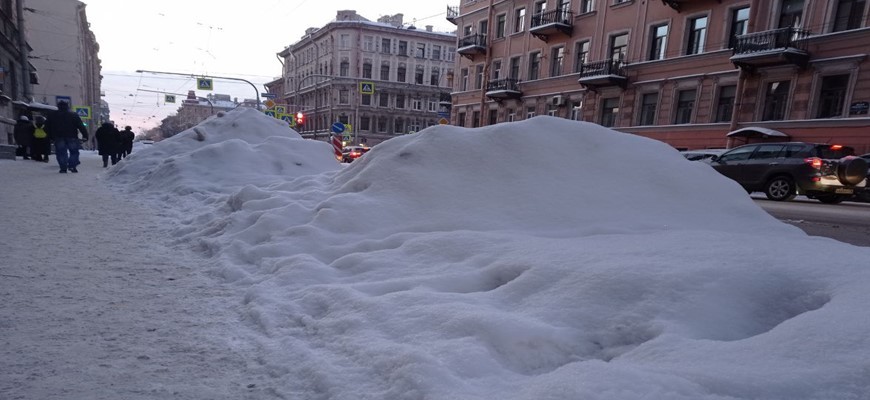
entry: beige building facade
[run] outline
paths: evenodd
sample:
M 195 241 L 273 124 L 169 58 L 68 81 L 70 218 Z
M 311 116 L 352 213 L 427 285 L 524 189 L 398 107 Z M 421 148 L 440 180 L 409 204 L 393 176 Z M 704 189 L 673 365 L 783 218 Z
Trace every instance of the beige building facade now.
M 402 14 L 384 17 L 376 21 L 370 21 L 351 10 L 338 11 L 335 20 L 320 28 L 309 28 L 304 37 L 277 54 L 284 60 L 283 79 L 283 92 L 277 103 L 287 104 L 289 113 L 304 112 L 305 125 L 298 131 L 307 137 L 330 134 L 334 122 L 341 122 L 350 127 L 354 143 L 375 144 L 395 136 L 410 133 L 441 122 L 448 122 L 453 71 L 456 55 L 455 34 L 434 32 L 430 26 L 421 29 L 404 23 Z M 268 86 L 274 88 L 282 86 L 273 83 Z
M 730 146 L 753 140 L 787 140 L 841 143 L 855 147 L 858 152 L 870 152 L 870 120 L 866 111 L 870 97 L 870 61 L 866 52 L 870 45 L 870 5 L 864 0 L 529 0 L 521 1 L 465 0 L 457 7 L 448 7 L 448 19 L 457 24 L 459 57 L 453 95 L 453 124 L 476 126 L 546 115 L 588 121 L 623 131 L 662 140 L 678 148 L 689 149 Z

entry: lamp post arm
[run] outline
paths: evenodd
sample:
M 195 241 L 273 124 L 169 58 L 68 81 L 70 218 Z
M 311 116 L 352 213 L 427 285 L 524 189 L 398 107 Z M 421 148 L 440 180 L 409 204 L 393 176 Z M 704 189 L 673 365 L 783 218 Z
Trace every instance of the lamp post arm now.
M 226 77 L 209 75 L 209 77 L 221 79 L 240 81 L 248 83 L 255 91 L 255 99 L 258 112 L 260 109 L 259 92 L 256 86 L 251 82 L 247 80 L 239 78 L 231 77 Z M 136 73 L 144 73 L 161 74 L 172 75 L 187 76 L 195 79 L 198 75 L 187 73 L 165 72 L 162 71 L 138 70 L 137 69 Z

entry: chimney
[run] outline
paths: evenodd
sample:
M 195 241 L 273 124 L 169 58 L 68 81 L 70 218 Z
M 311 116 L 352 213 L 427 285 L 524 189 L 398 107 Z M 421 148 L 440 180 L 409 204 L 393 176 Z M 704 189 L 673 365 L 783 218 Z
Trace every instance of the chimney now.
M 355 10 L 338 10 L 336 16 L 336 21 L 358 21 L 359 19 L 357 15 Z
M 429 32 L 433 32 L 433 25 L 426 25 L 425 28 L 426 31 Z
M 197 98 L 194 90 L 189 90 L 187 95 L 187 99 L 192 100 L 197 100 Z

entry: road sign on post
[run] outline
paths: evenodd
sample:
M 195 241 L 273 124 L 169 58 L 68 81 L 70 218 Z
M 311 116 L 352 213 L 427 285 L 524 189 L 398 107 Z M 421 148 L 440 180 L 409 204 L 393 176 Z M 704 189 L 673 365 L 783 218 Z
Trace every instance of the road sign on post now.
M 262 98 L 273 99 L 277 97 L 277 95 L 273 93 L 261 93 Z
M 88 120 L 91 119 L 91 108 L 88 106 L 75 106 L 73 108 L 80 118 L 84 120 Z
M 359 83 L 359 90 L 361 94 L 373 94 L 374 92 L 374 83 L 372 82 L 364 81 Z
M 340 134 L 345 131 L 345 127 L 343 123 L 341 122 L 335 122 L 331 127 L 332 132 L 337 133 L 335 134 Z
M 175 95 L 166 94 L 165 97 L 165 103 L 176 103 L 176 99 Z
M 197 78 L 197 89 L 200 90 L 213 90 L 213 80 L 210 78 Z

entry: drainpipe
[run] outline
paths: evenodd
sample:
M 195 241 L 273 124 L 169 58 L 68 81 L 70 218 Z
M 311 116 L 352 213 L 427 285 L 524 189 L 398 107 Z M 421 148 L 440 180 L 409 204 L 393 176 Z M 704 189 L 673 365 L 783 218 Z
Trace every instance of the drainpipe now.
M 488 8 L 487 25 L 487 32 L 483 32 L 486 42 L 486 53 L 482 72 L 481 83 L 480 102 L 479 121 L 478 126 L 484 126 L 485 124 L 484 110 L 486 107 L 486 89 L 488 85 L 490 65 L 492 60 L 491 36 L 493 22 L 494 10 L 493 0 L 490 0 Z M 473 116 L 473 109 L 472 111 L 472 118 Z
M 25 28 L 24 9 L 23 4 L 24 0 L 16 0 L 16 6 L 18 30 L 17 40 L 20 56 L 20 60 L 22 71 L 21 77 L 22 85 L 23 97 L 25 101 L 30 102 L 32 94 L 30 80 L 30 75 L 31 71 L 29 61 L 29 54 L 25 34 Z

